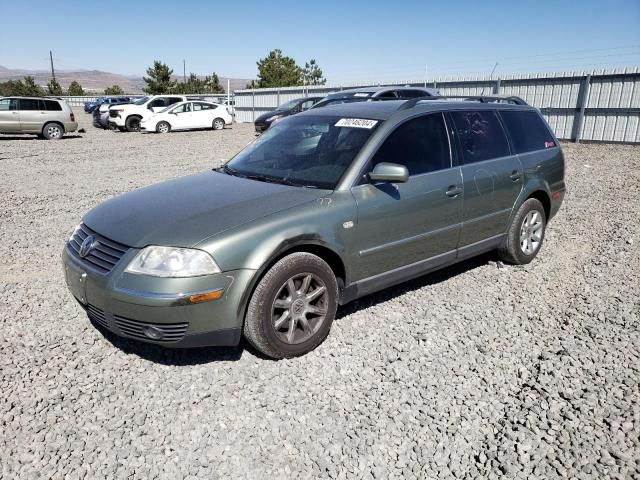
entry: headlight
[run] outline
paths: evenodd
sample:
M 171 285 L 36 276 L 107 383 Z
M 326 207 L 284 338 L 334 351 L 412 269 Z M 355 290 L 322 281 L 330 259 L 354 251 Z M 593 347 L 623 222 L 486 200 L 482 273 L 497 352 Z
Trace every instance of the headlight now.
M 274 115 L 264 120 L 267 122 L 272 122 L 278 120 L 284 116 L 282 115 Z
M 71 233 L 69 237 L 68 241 L 71 241 L 76 233 L 81 229 L 80 228 L 81 224 L 78 224 Z
M 130 262 L 125 271 L 131 273 L 148 275 L 162 277 L 186 277 L 199 276 L 219 273 L 221 270 L 210 255 L 202 250 L 159 246 L 149 246 L 140 251 L 136 257 Z

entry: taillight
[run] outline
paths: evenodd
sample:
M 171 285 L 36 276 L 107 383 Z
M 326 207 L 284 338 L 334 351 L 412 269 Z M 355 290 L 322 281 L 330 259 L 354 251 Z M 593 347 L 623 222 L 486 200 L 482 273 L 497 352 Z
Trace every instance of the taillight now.
M 75 122 L 75 117 L 74 113 L 70 113 L 70 120 L 71 122 Z

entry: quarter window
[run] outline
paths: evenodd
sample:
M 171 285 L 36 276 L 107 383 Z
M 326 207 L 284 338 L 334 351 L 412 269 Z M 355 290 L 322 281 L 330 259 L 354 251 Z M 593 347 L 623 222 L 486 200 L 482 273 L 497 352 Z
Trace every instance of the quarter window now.
M 442 114 L 430 114 L 407 121 L 396 128 L 384 142 L 371 161 L 371 170 L 379 163 L 386 162 L 400 164 L 406 166 L 410 175 L 415 175 L 448 168 L 451 166 L 448 138 Z
M 451 112 L 455 127 L 462 149 L 464 163 L 468 164 L 505 156 L 510 154 L 508 143 L 498 118 L 494 111 L 463 111 L 461 112 Z
M 62 108 L 59 102 L 51 100 L 44 100 L 44 102 L 45 110 L 50 111 L 62 111 Z
M 554 140 L 549 130 L 540 116 L 537 112 L 529 111 L 501 111 L 501 115 L 512 141 L 514 149 L 516 153 L 524 153 L 537 150 L 541 150 L 555 145 Z

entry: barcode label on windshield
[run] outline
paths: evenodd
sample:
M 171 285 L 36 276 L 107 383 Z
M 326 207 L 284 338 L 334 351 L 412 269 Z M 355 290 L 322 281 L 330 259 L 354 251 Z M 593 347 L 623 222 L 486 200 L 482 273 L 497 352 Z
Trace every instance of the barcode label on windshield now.
M 343 118 L 338 121 L 335 125 L 337 127 L 342 127 L 361 128 L 370 129 L 374 127 L 378 122 L 377 120 L 361 119 L 351 118 Z

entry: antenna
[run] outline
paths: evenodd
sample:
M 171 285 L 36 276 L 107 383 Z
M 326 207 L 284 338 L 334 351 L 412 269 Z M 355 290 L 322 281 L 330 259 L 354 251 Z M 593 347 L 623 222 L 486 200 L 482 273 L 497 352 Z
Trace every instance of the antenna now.
M 490 79 L 492 78 L 495 71 L 498 65 L 498 62 L 496 62 L 492 70 L 490 75 Z M 484 91 L 486 87 L 486 86 L 482 89 L 481 95 L 484 95 Z
M 52 51 L 50 49 L 50 60 L 51 70 L 52 80 L 54 81 L 56 80 L 55 75 L 55 73 L 53 61 Z

